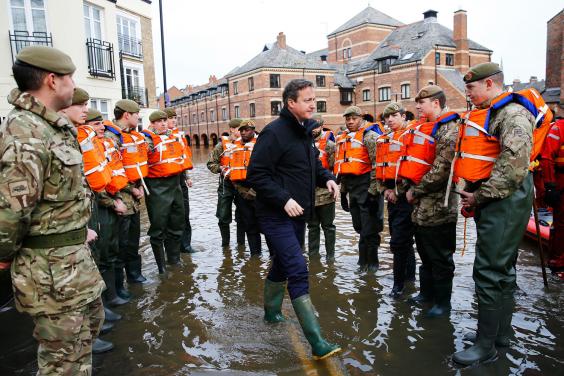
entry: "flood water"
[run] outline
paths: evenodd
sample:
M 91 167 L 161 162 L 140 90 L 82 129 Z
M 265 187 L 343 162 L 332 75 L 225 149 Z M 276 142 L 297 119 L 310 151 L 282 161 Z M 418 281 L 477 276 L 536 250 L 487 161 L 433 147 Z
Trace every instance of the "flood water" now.
M 194 149 L 196 165 L 192 173 L 194 185 L 190 191 L 193 245 L 199 252 L 192 255 L 182 255 L 183 265 L 170 268 L 167 278 L 159 277 L 146 235 L 141 238 L 145 274 L 153 283 L 130 286 L 135 298 L 127 305 L 115 309 L 126 317 L 104 338 L 115 343 L 114 351 L 94 357 L 94 376 L 132 375 L 239 374 L 250 375 L 564 375 L 564 286 L 549 277 L 550 289 L 544 289 L 535 243 L 522 242 L 518 263 L 517 307 L 513 322 L 517 337 L 509 350 L 501 350 L 498 362 L 472 369 L 458 369 L 451 363 L 449 355 L 468 346 L 462 336 L 476 327 L 476 303 L 472 275 L 475 233 L 473 223 L 468 221 L 468 246 L 464 255 L 459 251 L 455 254 L 456 270 L 452 303 L 453 309 L 449 319 L 426 319 L 421 308 L 413 308 L 403 300 L 395 300 L 388 296 L 392 286 L 392 257 L 388 247 L 389 235 L 386 227 L 380 252 L 380 269 L 374 274 L 357 274 L 357 235 L 353 230 L 349 214 L 338 208 L 336 216 L 337 232 L 336 261 L 328 266 L 323 259 L 310 262 L 310 291 L 325 337 L 344 348 L 339 357 L 319 362 L 312 361 L 309 349 L 286 294 L 283 310 L 290 321 L 274 325 L 263 322 L 262 294 L 263 282 L 269 267 L 268 253 L 264 244 L 262 258 L 251 258 L 247 250 L 236 248 L 235 226 L 232 226 L 232 249 L 222 250 L 215 215 L 217 178 L 204 167 L 209 149 Z M 464 221 L 459 222 L 458 248 L 462 249 Z M 406 296 L 417 291 L 415 285 L 408 285 Z M 142 234 L 146 233 L 147 219 L 144 213 Z

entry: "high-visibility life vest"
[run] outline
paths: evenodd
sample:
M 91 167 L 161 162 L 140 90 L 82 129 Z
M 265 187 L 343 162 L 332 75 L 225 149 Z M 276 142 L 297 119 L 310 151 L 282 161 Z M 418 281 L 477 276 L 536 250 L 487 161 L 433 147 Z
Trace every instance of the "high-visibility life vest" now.
M 221 138 L 221 142 L 223 151 L 220 158 L 220 166 L 224 168 L 228 168 L 230 159 L 232 150 L 236 147 L 233 141 L 227 136 L 222 136 Z
M 365 132 L 369 129 L 365 125 L 352 134 L 347 131 L 338 136 L 336 142 L 336 155 L 334 169 L 335 175 L 347 174 L 360 175 L 370 172 L 372 167 L 368 151 L 363 141 Z
M 183 171 L 183 151 L 182 146 L 174 136 L 159 135 L 149 130 L 144 130 L 142 133 L 153 140 L 153 150 L 149 152 L 148 158 L 149 170 L 147 177 L 152 178 L 156 178 L 169 177 L 178 174 Z
M 111 170 L 111 180 L 105 188 L 107 192 L 113 195 L 121 190 L 126 187 L 129 182 L 124 168 L 121 159 L 121 155 L 115 144 L 114 140 L 107 138 L 103 138 L 102 141 L 104 148 L 105 157 Z
M 404 129 L 395 132 L 391 132 L 382 135 L 377 138 L 376 156 L 375 177 L 376 179 L 381 181 L 390 180 L 395 180 L 396 176 L 396 172 L 397 162 L 401 154 L 402 143 L 401 143 L 400 138 L 404 131 Z
M 104 123 L 106 130 L 116 135 L 120 138 L 121 145 L 120 150 L 123 166 L 130 182 L 136 182 L 148 175 L 147 154 L 147 146 L 143 136 L 139 133 L 135 131 L 131 131 L 130 133 L 124 132 L 110 122 L 105 121 Z
M 98 192 L 103 191 L 106 186 L 111 180 L 111 172 L 104 155 L 104 147 L 98 139 L 94 128 L 88 125 L 82 125 L 77 128 L 77 137 L 81 150 L 83 159 L 84 171 L 87 181 L 93 191 Z
M 191 148 L 189 146 L 185 136 L 185 133 L 175 128 L 172 130 L 172 134 L 177 140 L 181 145 L 183 152 L 183 161 L 182 165 L 184 170 L 189 170 L 193 169 L 192 154 Z
M 430 122 L 424 122 L 408 129 L 401 135 L 402 151 L 398 161 L 397 176 L 409 180 L 415 184 L 419 184 L 423 176 L 430 170 L 435 157 L 436 149 L 435 136 L 441 125 L 445 124 L 451 121 L 457 121 L 460 117 L 458 113 L 454 112 L 448 112 L 439 117 L 436 121 Z
M 556 168 L 560 172 L 564 171 L 564 120 L 558 120 L 552 124 L 549 134 L 547 136 L 546 143 L 541 154 L 541 159 L 553 160 Z
M 234 143 L 235 147 L 232 149 L 230 158 L 228 172 L 227 170 L 226 176 L 228 176 L 230 180 L 234 182 L 246 180 L 247 171 L 252 152 L 257 139 L 255 135 L 252 140 L 246 143 L 243 143 L 241 138 L 237 139 Z
M 319 158 L 322 164 L 322 165 L 325 169 L 329 169 L 330 168 L 329 163 L 329 157 L 327 154 L 326 149 L 327 141 L 329 140 L 334 141 L 335 139 L 333 133 L 330 131 L 324 131 L 319 138 L 315 143 L 315 145 L 319 151 Z
M 533 132 L 533 145 L 530 157 L 531 162 L 535 160 L 540 152 L 550 128 L 553 115 L 536 89 L 532 88 L 522 90 L 514 93 L 506 92 L 494 99 L 489 108 L 472 110 L 464 114 L 461 118 L 457 150 L 453 164 L 454 181 L 460 178 L 473 182 L 489 178 L 494 165 L 500 152 L 500 146 L 497 137 L 489 133 L 489 125 L 492 110 L 498 110 L 510 103 L 517 103 L 526 108 L 535 118 L 536 123 Z

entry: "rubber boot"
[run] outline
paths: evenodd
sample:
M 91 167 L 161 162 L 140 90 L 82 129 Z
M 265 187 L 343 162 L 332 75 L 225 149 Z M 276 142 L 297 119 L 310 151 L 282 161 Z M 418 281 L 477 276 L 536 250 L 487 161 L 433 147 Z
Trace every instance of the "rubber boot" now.
M 336 230 L 335 229 L 331 229 L 325 230 L 324 228 L 325 243 L 326 257 L 326 261 L 329 262 L 334 261 L 335 257 Z
M 130 283 L 141 283 L 146 282 L 146 278 L 142 275 L 141 270 L 141 259 L 138 260 L 126 263 L 125 269 L 126 269 L 127 282 Z
M 308 293 L 292 300 L 292 304 L 306 338 L 311 346 L 314 360 L 318 360 L 326 358 L 342 350 L 338 345 L 329 343 L 322 337 L 320 327 L 316 316 L 314 307 Z
M 236 229 L 237 241 L 237 245 L 240 246 L 244 246 L 245 244 L 245 231 L 243 226 L 238 224 L 237 223 Z M 227 245 L 229 245 L 229 241 L 228 240 Z M 248 234 L 247 237 L 248 239 Z
M 513 329 L 511 325 L 514 307 L 514 302 L 513 297 L 503 300 L 502 311 L 500 316 L 500 320 L 499 325 L 497 336 L 495 340 L 495 346 L 501 348 L 505 348 L 510 346 L 511 338 L 513 335 Z M 477 336 L 477 332 L 472 332 L 464 335 L 464 339 L 471 342 L 475 343 Z
M 357 265 L 359 265 L 359 271 L 366 271 L 367 267 L 367 261 L 368 263 L 367 256 L 367 250 L 366 245 L 362 245 L 362 247 L 359 243 L 359 256 L 358 260 Z
M 260 233 L 252 234 L 248 234 L 247 232 L 247 239 L 250 251 L 251 256 L 255 255 L 259 255 L 262 253 L 261 244 L 261 240 Z
M 228 247 L 230 243 L 230 232 L 229 225 L 220 224 L 219 227 L 222 241 L 221 246 L 224 247 Z M 244 246 L 244 241 L 243 244 Z
M 94 354 L 98 354 L 102 353 L 107 352 L 113 349 L 114 347 L 113 343 L 109 342 L 110 341 L 105 341 L 99 338 L 97 338 L 93 341 L 92 346 L 92 353 Z
M 406 273 L 407 257 L 407 253 L 405 249 L 397 248 L 391 250 L 393 254 L 393 278 L 394 282 L 390 295 L 392 298 L 397 299 L 402 295 L 404 288 L 405 277 Z
M 122 267 L 119 267 L 115 268 L 115 281 L 116 293 L 120 298 L 125 299 L 131 299 L 131 293 L 125 288 L 124 284 L 125 280 L 125 275 L 124 270 Z
M 377 271 L 379 267 L 379 263 L 378 250 L 379 246 L 378 244 L 368 244 L 367 249 L 367 261 L 368 265 L 367 267 L 367 271 L 373 273 Z M 370 240 L 370 243 L 374 241 Z
M 427 317 L 431 318 L 447 316 L 450 314 L 451 306 L 452 283 L 452 279 L 448 278 L 442 280 L 436 281 L 435 280 L 433 284 L 435 303 L 432 307 L 426 314 Z
M 409 303 L 418 305 L 433 302 L 433 281 L 432 277 L 429 272 L 425 270 L 424 266 L 419 266 L 419 272 L 420 292 L 415 296 L 408 299 Z
M 166 254 L 167 263 L 171 265 L 176 265 L 180 263 L 180 248 L 181 244 L 179 239 L 174 240 L 172 239 L 166 239 L 164 242 L 164 247 Z
M 105 320 L 106 321 L 112 321 L 110 322 L 118 321 L 122 319 L 122 316 L 119 314 L 109 309 L 108 307 L 104 306 Z
M 308 226 L 308 257 L 319 257 L 320 239 L 320 230 L 319 225 L 315 226 Z
M 105 283 L 107 288 L 103 293 L 103 298 L 104 306 L 108 306 L 113 307 L 122 305 L 127 303 L 131 300 L 119 297 L 116 293 L 115 268 L 102 270 L 101 275 Z
M 494 345 L 496 339 L 502 311 L 499 307 L 484 307 L 480 306 L 478 312 L 478 336 L 474 345 L 467 349 L 456 353 L 453 356 L 453 361 L 462 365 L 466 366 L 489 362 L 493 361 L 497 359 L 497 351 Z
M 406 268 L 406 274 L 405 281 L 408 282 L 415 282 L 416 278 L 415 274 L 416 268 L 416 262 L 415 253 L 413 247 L 410 247 L 407 254 L 406 259 L 407 259 Z
M 270 323 L 276 323 L 285 321 L 286 319 L 282 313 L 281 309 L 284 297 L 286 286 L 286 282 L 275 282 L 271 281 L 267 278 L 265 281 L 264 294 L 264 312 L 265 310 L 264 320 Z
M 114 327 L 114 324 L 108 321 L 104 321 L 104 322 L 100 330 L 99 334 L 102 335 L 109 333 Z
M 164 246 L 161 244 L 154 244 L 152 243 L 151 245 L 157 266 L 159 275 L 160 274 L 164 274 L 166 272 L 165 259 Z

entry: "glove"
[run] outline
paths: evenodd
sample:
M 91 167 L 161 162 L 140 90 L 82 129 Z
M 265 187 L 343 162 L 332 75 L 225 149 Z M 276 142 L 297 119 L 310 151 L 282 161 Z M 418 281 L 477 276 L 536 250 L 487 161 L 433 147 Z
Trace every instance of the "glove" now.
M 350 212 L 349 202 L 348 201 L 347 194 L 346 192 L 342 192 L 340 197 L 341 199 L 341 205 L 342 209 L 346 212 Z
M 554 183 L 545 183 L 545 189 L 544 200 L 546 204 L 553 208 L 557 206 L 559 206 L 558 205 L 560 201 L 560 191 L 556 188 L 556 184 Z
M 379 205 L 380 205 L 379 195 L 374 195 L 369 193 L 368 196 L 367 200 L 367 204 L 368 208 L 371 213 L 377 213 L 380 209 Z

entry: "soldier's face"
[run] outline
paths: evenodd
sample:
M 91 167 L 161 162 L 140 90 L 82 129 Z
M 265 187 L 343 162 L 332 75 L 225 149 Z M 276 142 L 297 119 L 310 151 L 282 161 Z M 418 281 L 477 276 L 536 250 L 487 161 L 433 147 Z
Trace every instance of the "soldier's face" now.
M 396 112 L 396 113 L 390 115 L 385 118 L 386 124 L 389 128 L 395 131 L 399 129 L 404 126 L 405 120 L 405 114 L 401 114 L 400 112 Z
M 479 106 L 490 98 L 489 97 L 488 80 L 491 84 L 491 80 L 485 79 L 483 80 L 477 81 L 466 84 L 465 87 L 466 94 L 471 103 L 475 106 Z
M 416 108 L 420 117 L 434 118 L 435 113 L 437 110 L 437 106 L 435 102 L 438 102 L 438 100 L 433 100 L 433 101 L 429 98 L 425 98 L 423 99 L 419 99 L 416 103 Z M 440 111 L 440 107 L 439 105 L 439 109 Z
M 360 116 L 356 115 L 349 115 L 345 116 L 345 122 L 347 129 L 351 132 L 356 132 L 360 127 L 362 119 Z
M 308 119 L 311 119 L 316 110 L 315 105 L 315 95 L 314 91 L 312 87 L 307 87 L 303 89 L 298 91 L 298 96 L 295 101 L 289 98 L 287 107 L 297 119 L 301 122 Z
M 166 120 L 162 119 L 150 123 L 152 124 L 151 125 L 155 131 L 155 133 L 160 134 L 165 133 L 167 129 L 167 125 Z
M 240 135 L 243 142 L 246 143 L 252 140 L 253 137 L 255 132 L 253 128 L 245 127 L 244 128 L 239 130 Z
M 167 121 L 167 125 L 168 129 L 173 129 L 177 127 L 177 117 L 175 116 L 171 118 L 168 118 Z
M 88 102 L 81 104 L 73 105 L 63 110 L 61 110 L 72 123 L 76 125 L 80 125 L 85 123 L 87 115 L 88 109 Z
M 232 128 L 230 127 L 229 131 L 232 139 L 236 139 L 240 137 L 240 133 L 238 128 Z
M 137 127 L 139 118 L 139 113 L 128 113 L 124 114 L 124 117 L 128 126 L 129 126 L 129 129 L 134 129 Z
M 54 108 L 55 111 L 58 111 L 64 108 L 71 106 L 74 92 L 75 85 L 71 75 L 57 75 L 51 73 L 48 77 L 50 78 L 54 92 L 54 97 L 56 100 L 54 105 L 58 108 Z
M 105 127 L 104 126 L 102 121 L 92 121 L 94 122 L 89 122 L 88 125 L 92 126 L 94 129 L 97 137 L 99 138 L 103 138 L 104 136 Z

